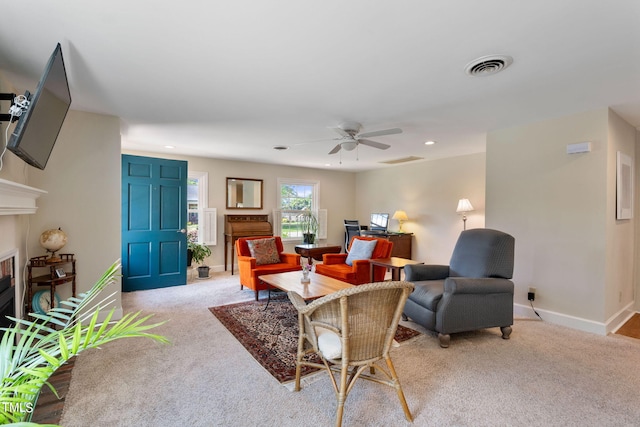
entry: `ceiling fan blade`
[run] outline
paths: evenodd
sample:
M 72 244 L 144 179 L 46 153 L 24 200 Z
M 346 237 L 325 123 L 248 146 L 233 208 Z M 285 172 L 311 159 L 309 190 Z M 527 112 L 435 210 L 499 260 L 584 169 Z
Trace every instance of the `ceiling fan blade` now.
M 389 135 L 402 133 L 402 129 L 398 128 L 393 128 L 389 129 L 362 133 L 357 135 L 358 138 L 362 138 L 361 137 L 365 138 L 379 136 Z
M 330 154 L 334 154 L 338 152 L 339 152 L 342 147 L 341 144 L 337 144 L 329 153 Z
M 351 137 L 351 135 L 343 129 L 339 128 L 335 127 L 337 128 L 332 128 L 334 131 L 344 137 Z
M 391 145 L 380 143 L 375 141 L 364 139 L 358 139 L 358 143 L 364 145 L 370 146 L 376 148 L 385 150 L 389 148 L 390 146 Z

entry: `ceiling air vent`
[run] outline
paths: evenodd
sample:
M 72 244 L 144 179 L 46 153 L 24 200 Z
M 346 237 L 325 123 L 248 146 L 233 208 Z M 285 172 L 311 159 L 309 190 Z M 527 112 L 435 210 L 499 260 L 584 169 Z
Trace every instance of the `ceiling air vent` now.
M 415 156 L 411 156 L 407 157 L 393 160 L 383 161 L 379 163 L 388 164 L 397 164 L 409 162 L 414 161 L 421 160 L 424 158 L 422 157 Z
M 512 57 L 504 55 L 490 55 L 478 58 L 468 64 L 465 68 L 466 73 L 471 76 L 483 76 L 495 74 L 507 68 L 513 61 Z

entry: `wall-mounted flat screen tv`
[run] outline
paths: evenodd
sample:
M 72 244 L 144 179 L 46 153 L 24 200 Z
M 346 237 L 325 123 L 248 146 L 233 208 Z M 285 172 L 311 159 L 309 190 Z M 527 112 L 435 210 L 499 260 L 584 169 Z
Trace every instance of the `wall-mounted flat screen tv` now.
M 27 91 L 25 95 L 29 102 L 27 109 L 20 116 L 6 147 L 29 164 L 40 169 L 44 169 L 50 156 L 71 103 L 71 98 L 61 47 L 58 43 L 47 64 L 33 96 Z

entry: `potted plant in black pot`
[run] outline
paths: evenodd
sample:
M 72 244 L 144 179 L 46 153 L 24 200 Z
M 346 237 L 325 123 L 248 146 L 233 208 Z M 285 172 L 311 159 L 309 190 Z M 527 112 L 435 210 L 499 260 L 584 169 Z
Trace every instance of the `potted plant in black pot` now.
M 209 247 L 203 244 L 200 244 L 196 242 L 188 242 L 188 250 L 191 250 L 192 254 L 192 260 L 198 264 L 202 264 L 205 258 L 211 255 L 211 251 Z M 198 278 L 209 278 L 209 266 L 203 265 L 198 266 Z
M 300 222 L 303 238 L 303 243 L 308 244 L 314 244 L 316 235 L 318 228 L 318 222 L 316 216 L 311 210 L 305 210 L 297 217 Z
M 191 268 L 193 257 L 193 251 L 191 247 L 192 242 L 193 243 L 197 243 L 197 228 L 190 228 L 187 232 L 187 266 Z

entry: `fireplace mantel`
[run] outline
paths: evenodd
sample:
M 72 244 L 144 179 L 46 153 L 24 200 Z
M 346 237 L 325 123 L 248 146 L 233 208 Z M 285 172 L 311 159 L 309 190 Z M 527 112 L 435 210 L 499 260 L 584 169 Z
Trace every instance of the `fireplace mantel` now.
M 37 211 L 36 199 L 42 195 L 47 193 L 47 191 L 6 180 L 0 178 L 0 215 L 10 215 L 33 214 Z

